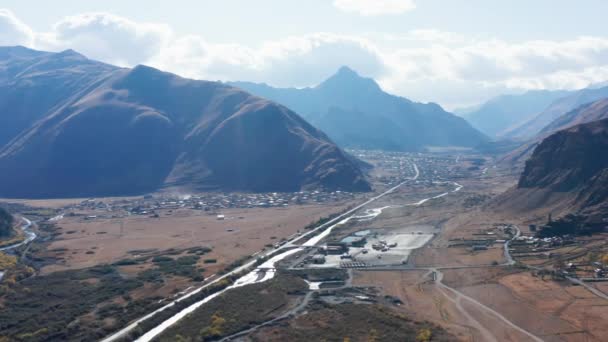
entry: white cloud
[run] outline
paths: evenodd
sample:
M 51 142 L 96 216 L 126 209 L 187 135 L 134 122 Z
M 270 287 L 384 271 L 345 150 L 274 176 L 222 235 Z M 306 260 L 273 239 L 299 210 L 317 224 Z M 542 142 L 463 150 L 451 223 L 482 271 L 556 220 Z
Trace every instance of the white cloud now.
M 393 14 L 400 14 L 415 9 L 416 6 L 413 0 L 334 0 L 333 5 L 338 9 L 345 12 L 353 12 L 365 16 L 371 16 Z
M 244 80 L 269 83 L 278 86 L 307 86 L 315 84 L 337 70 L 341 65 L 348 65 L 367 75 L 380 76 L 385 69 L 381 54 L 375 47 L 365 40 L 347 36 L 323 33 L 302 36 L 290 37 L 281 40 L 268 42 L 254 48 L 233 44 L 211 44 L 196 36 L 189 36 L 176 39 L 158 55 L 148 61 L 149 64 L 158 68 L 172 71 L 188 77 L 216 80 Z
M 562 41 L 544 40 L 509 42 L 493 38 L 465 36 L 457 33 L 426 29 L 414 30 L 401 35 L 381 35 L 373 38 L 331 33 L 316 33 L 269 41 L 256 46 L 211 43 L 203 37 L 194 35 L 182 36 L 176 34 L 165 24 L 138 22 L 108 13 L 86 13 L 64 18 L 46 32 L 35 32 L 9 11 L 0 9 L 0 45 L 20 44 L 39 49 L 57 51 L 72 48 L 94 59 L 123 66 L 146 64 L 192 78 L 215 80 L 240 80 L 264 82 L 277 86 L 309 86 L 319 83 L 343 65 L 347 65 L 364 75 L 378 79 L 384 88 L 400 95 L 422 101 L 434 101 L 450 107 L 476 103 L 498 94 L 534 89 L 570 89 L 579 88 L 608 79 L 608 37 L 581 37 Z
M 560 41 L 532 41 L 512 43 L 494 39 L 464 41 L 455 45 L 440 39 L 434 44 L 388 51 L 383 55 L 392 76 L 382 78 L 382 85 L 401 94 L 426 101 L 437 100 L 449 106 L 478 102 L 490 96 L 505 92 L 510 92 L 534 89 L 577 89 L 608 78 L 608 37 L 580 37 L 575 39 Z
M 54 25 L 52 31 L 39 35 L 38 45 L 55 50 L 71 48 L 84 54 L 107 62 L 124 66 L 136 64 L 158 55 L 168 42 L 172 34 L 171 29 L 166 25 L 162 24 L 140 23 L 132 21 L 126 18 L 103 12 L 87 13 L 66 17 Z
M 0 9 L 0 45 L 9 46 L 14 45 L 33 46 L 34 35 L 33 31 L 25 24 L 18 19 L 10 10 L 4 9 Z

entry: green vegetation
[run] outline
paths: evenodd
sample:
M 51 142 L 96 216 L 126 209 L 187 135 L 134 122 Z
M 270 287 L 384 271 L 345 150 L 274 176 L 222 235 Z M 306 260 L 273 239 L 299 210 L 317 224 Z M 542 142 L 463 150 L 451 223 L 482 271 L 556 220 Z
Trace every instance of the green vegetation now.
M 332 214 L 328 215 L 330 216 L 320 218 L 316 221 L 312 222 L 303 228 L 308 230 L 313 229 L 319 226 L 328 222 L 342 214 L 343 213 L 336 213 Z
M 189 254 L 196 254 L 201 256 L 210 252 L 211 250 L 211 248 L 207 247 L 193 247 L 187 250 L 188 255 Z
M 172 316 L 191 305 L 203 299 L 228 287 L 237 279 L 244 275 L 245 272 L 232 275 L 224 279 L 205 288 L 196 294 L 176 303 L 169 308 L 140 323 L 128 336 L 128 341 L 135 340 L 145 332 L 148 331 Z M 175 341 L 192 341 L 192 338 L 181 336 L 179 334 L 175 336 Z
M 217 313 L 216 313 L 211 316 L 211 322 L 209 326 L 205 327 L 200 331 L 199 335 L 205 340 L 213 338 L 217 338 L 222 336 L 224 327 L 227 321 Z
M 261 329 L 254 333 L 250 337 L 252 341 L 266 341 L 268 336 L 272 336 L 272 340 L 279 341 L 388 341 L 453 341 L 453 337 L 440 327 L 427 322 L 420 322 L 414 321 L 405 316 L 385 307 L 377 305 L 351 304 L 328 305 L 323 302 L 317 302 L 312 304 L 307 314 L 294 318 L 283 324 Z
M 5 209 L 0 207 L 0 238 L 7 237 L 11 236 L 13 233 L 13 229 L 12 229 L 14 222 L 13 216 Z
M 135 265 L 147 262 L 151 259 L 156 267 L 139 273 L 137 277 L 140 281 L 155 283 L 163 283 L 165 280 L 165 276 L 178 276 L 187 277 L 197 281 L 205 280 L 201 273 L 205 271 L 202 267 L 198 269 L 196 265 L 201 256 L 211 251 L 211 249 L 206 247 L 193 247 L 184 251 L 188 254 L 176 258 L 172 256 L 182 254 L 184 250 L 169 249 L 165 255 L 145 256 L 132 259 L 123 259 L 118 261 L 113 264 L 115 266 L 122 266 Z
M 422 342 L 426 342 L 431 341 L 432 337 L 432 332 L 431 330 L 427 328 L 422 328 L 418 333 L 416 337 L 416 341 Z
M 229 272 L 243 265 L 250 259 L 250 255 L 246 255 L 232 262 L 219 272 L 219 274 L 224 274 Z
M 178 335 L 183 339 L 195 341 L 204 341 L 213 340 L 239 332 L 250 327 L 278 316 L 290 308 L 291 296 L 304 293 L 307 289 L 306 283 L 299 278 L 288 274 L 281 273 L 268 282 L 236 288 L 210 301 L 169 329 L 159 337 L 159 341 L 174 341 L 178 339 Z
M 200 281 L 205 280 L 201 274 L 205 269 L 199 269 L 195 266 L 201 256 L 197 255 L 189 255 L 175 258 L 164 256 L 156 256 L 151 259 L 156 268 L 146 270 L 138 274 L 138 279 L 142 281 L 157 283 L 164 283 L 164 275 L 170 275 L 188 277 L 196 281 Z M 129 264 L 132 260 L 122 260 L 117 263 L 122 265 Z
M 25 264 L 19 263 L 17 257 L 0 252 L 0 269 L 5 273 L 0 284 L 0 297 L 10 292 L 13 287 L 20 281 L 24 279 L 29 277 L 34 274 L 34 269 L 33 269 Z
M 126 305 L 111 304 L 114 299 L 127 298 L 130 291 L 143 286 L 143 281 L 123 278 L 113 266 L 99 266 L 82 270 L 57 272 L 43 276 L 32 277 L 22 280 L 19 285 L 6 290 L 2 297 L 3 305 L 11 310 L 0 310 L 0 332 L 15 341 L 54 341 L 95 340 L 124 325 L 131 320 L 158 306 L 157 299 L 151 298 L 136 301 L 128 300 Z M 81 319 L 85 316 L 92 315 L 90 319 Z M 112 319 L 104 321 L 105 317 Z
M 13 268 L 17 265 L 17 259 L 15 256 L 7 255 L 1 252 L 0 253 L 0 270 L 5 270 Z

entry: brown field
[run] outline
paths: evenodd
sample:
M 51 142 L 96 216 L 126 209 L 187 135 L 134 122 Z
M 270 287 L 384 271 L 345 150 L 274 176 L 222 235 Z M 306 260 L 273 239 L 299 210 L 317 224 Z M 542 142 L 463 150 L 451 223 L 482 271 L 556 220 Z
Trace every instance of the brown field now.
M 605 323 L 608 319 L 608 302 L 599 300 L 584 288 L 572 286 L 564 286 L 552 281 L 544 281 L 531 276 L 528 272 L 518 273 L 497 268 L 480 268 L 476 269 L 445 270 L 444 282 L 497 311 L 515 324 L 533 333 L 546 341 L 603 341 L 608 332 Z M 484 336 L 475 327 L 457 308 L 455 304 L 438 291 L 428 277 L 424 278 L 426 271 L 356 271 L 354 275 L 354 284 L 360 286 L 376 286 L 383 294 L 399 297 L 404 303 L 399 309 L 421 320 L 428 320 L 440 325 L 464 341 L 473 341 L 484 340 Z M 471 317 L 485 327 L 500 341 L 528 341 L 528 337 L 509 327 L 492 315 L 488 314 L 472 303 L 463 300 L 461 304 Z
M 605 341 L 608 334 L 608 301 L 600 299 L 582 287 L 533 277 L 530 272 L 504 267 L 481 267 L 463 269 L 443 270 L 445 284 L 455 288 L 501 314 L 509 321 L 546 341 Z M 411 257 L 415 266 L 435 266 L 440 267 L 478 265 L 488 265 L 493 262 L 504 263 L 503 246 L 499 242 L 486 251 L 472 252 L 466 247 L 447 247 L 451 239 L 472 238 L 474 233 L 502 223 L 516 224 L 527 234 L 528 224 L 541 222 L 546 219 L 545 213 L 537 214 L 517 215 L 510 212 L 492 210 L 485 204 L 492 204 L 492 200 L 469 208 L 465 204 L 467 199 L 479 195 L 495 196 L 513 184 L 511 177 L 488 177 L 481 181 L 458 181 L 466 187 L 460 192 L 418 207 L 389 208 L 369 224 L 370 228 L 423 224 L 435 225 L 438 235 L 427 246 L 416 251 Z M 465 299 L 459 302 L 454 294 L 447 292 L 448 297 L 436 287 L 424 271 L 356 271 L 354 279 L 354 285 L 378 287 L 382 293 L 400 298 L 404 304 L 399 308 L 419 319 L 428 320 L 441 325 L 461 340 L 470 341 L 484 341 L 492 336 L 500 341 L 528 341 L 532 339 L 513 328 L 481 307 Z M 424 190 L 405 189 L 382 200 L 391 205 L 406 201 L 415 196 L 424 196 Z M 581 251 L 574 247 L 565 247 L 557 252 L 567 255 Z M 608 291 L 607 283 L 589 283 L 597 288 Z M 585 248 L 594 248 L 598 242 L 586 244 Z M 547 259 L 534 260 L 547 263 Z M 490 335 L 484 335 L 484 328 Z
M 379 288 L 382 294 L 397 297 L 404 303 L 398 308 L 418 320 L 427 320 L 441 326 L 461 341 L 484 341 L 483 336 L 478 329 L 471 325 L 454 304 L 443 295 L 434 285 L 429 277 L 423 278 L 427 271 L 405 271 L 401 272 L 389 271 L 356 271 L 354 275 L 353 284 L 361 286 L 374 286 Z
M 239 258 L 250 255 L 262 249 L 268 244 L 272 244 L 301 230 L 307 225 L 321 218 L 344 209 L 348 203 L 329 205 L 311 205 L 282 208 L 228 209 L 223 211 L 226 220 L 217 220 L 216 216 L 199 211 L 184 209 L 175 211 L 169 216 L 163 213 L 157 218 L 142 216 L 132 216 L 121 218 L 99 218 L 92 220 L 85 220 L 82 216 L 66 217 L 58 223 L 60 235 L 53 240 L 47 248 L 49 256 L 60 258 L 59 262 L 44 267 L 42 272 L 47 273 L 59 270 L 82 268 L 104 263 L 110 263 L 138 255 L 136 251 L 152 249 L 162 251 L 200 246 L 212 247 L 213 251 L 205 255 L 203 259 L 217 259 L 217 263 L 207 268 L 211 273 Z
M 487 269 L 473 270 L 445 270 L 445 283 L 476 299 L 491 308 L 499 312 L 515 324 L 533 333 L 547 341 L 603 341 L 608 332 L 605 323 L 608 319 L 608 301 L 596 298 L 593 294 L 583 288 L 534 277 L 528 272 L 505 274 L 497 269 L 490 273 Z
M 495 262 L 500 263 L 504 262 L 504 254 L 502 244 L 496 244 L 487 250 L 477 251 L 473 252 L 469 248 L 461 247 L 445 248 L 447 247 L 436 247 L 432 242 L 431 245 L 416 251 L 413 255 L 413 262 L 418 266 L 427 266 L 440 265 L 444 267 L 449 266 L 464 266 L 489 265 Z

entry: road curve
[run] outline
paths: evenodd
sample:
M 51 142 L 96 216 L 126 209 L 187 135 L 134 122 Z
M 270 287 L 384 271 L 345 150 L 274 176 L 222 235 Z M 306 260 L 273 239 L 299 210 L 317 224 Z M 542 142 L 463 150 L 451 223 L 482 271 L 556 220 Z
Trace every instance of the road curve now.
M 18 243 L 0 248 L 0 251 L 6 251 L 17 248 L 23 245 L 25 245 L 36 239 L 37 236 L 35 232 L 30 231 L 29 229 L 33 224 L 30 220 L 25 217 L 21 217 L 24 223 L 21 227 L 22 230 L 26 236 L 26 238 L 22 241 Z
M 413 164 L 415 175 L 382 193 L 368 200 L 352 209 L 321 225 L 301 235 L 296 237 L 289 241 L 284 245 L 278 248 L 262 254 L 262 256 L 267 256 L 278 251 L 295 247 L 294 243 L 321 230 L 332 228 L 339 222 L 345 218 L 352 215 L 357 211 L 363 207 L 393 192 L 400 187 L 409 182 L 418 178 L 420 174 L 418 167 L 414 162 Z M 177 303 L 230 276 L 251 268 L 256 264 L 256 260 L 253 260 L 223 275 L 187 294 L 156 310 L 138 319 L 119 331 L 101 340 L 101 342 L 114 342 L 120 339 L 137 327 L 137 325 L 159 313 L 173 306 Z M 171 325 L 178 321 L 172 319 L 174 316 L 161 323 L 163 329 L 155 329 L 154 334 L 145 334 L 146 339 L 138 339 L 138 341 L 146 341 L 155 337 Z M 179 312 L 186 311 L 201 302 L 198 302 Z M 172 323 L 168 325 L 165 323 L 170 320 Z M 180 313 L 176 314 L 180 316 Z

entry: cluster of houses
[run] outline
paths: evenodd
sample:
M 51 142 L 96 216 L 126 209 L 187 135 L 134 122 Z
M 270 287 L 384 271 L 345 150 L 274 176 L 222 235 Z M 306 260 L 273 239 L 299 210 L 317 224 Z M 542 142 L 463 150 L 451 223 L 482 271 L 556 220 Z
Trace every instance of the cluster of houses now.
M 562 235 L 564 236 L 559 236 L 543 238 L 539 238 L 531 236 L 519 236 L 513 240 L 530 245 L 534 248 L 552 248 L 564 246 L 574 244 L 576 241 L 574 236 L 570 235 Z
M 64 209 L 69 210 L 116 212 L 120 211 L 135 215 L 154 215 L 157 210 L 173 210 L 185 208 L 215 212 L 222 209 L 239 208 L 255 208 L 286 207 L 290 205 L 319 204 L 352 200 L 356 197 L 354 193 L 342 191 L 303 191 L 291 193 L 207 193 L 181 196 L 173 195 L 147 195 L 142 198 L 132 199 L 122 199 L 106 202 L 94 199 L 88 199 Z
M 565 272 L 569 275 L 577 275 L 577 271 L 582 267 L 591 266 L 593 274 L 593 279 L 583 279 L 586 280 L 591 280 L 596 279 L 608 280 L 606 277 L 608 276 L 608 266 L 600 262 L 593 262 L 589 265 L 570 262 L 566 266 Z

